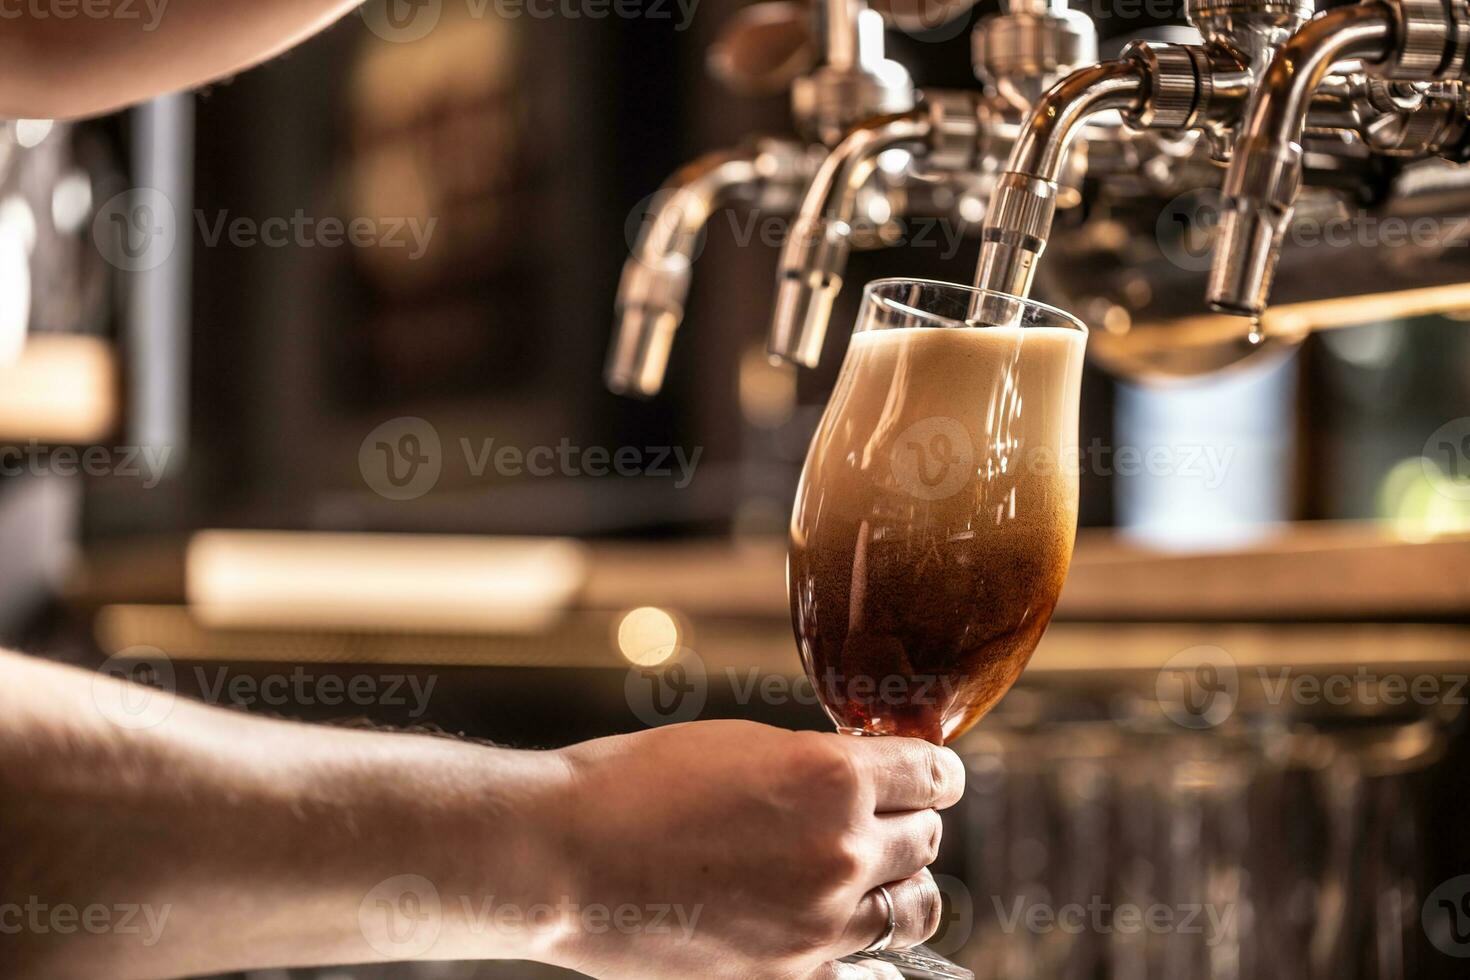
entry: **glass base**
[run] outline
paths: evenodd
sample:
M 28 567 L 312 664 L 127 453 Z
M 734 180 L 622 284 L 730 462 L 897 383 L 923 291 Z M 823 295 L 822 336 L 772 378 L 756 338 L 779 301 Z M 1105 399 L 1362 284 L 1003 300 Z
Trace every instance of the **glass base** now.
M 974 980 L 974 973 L 950 961 L 921 945 L 906 950 L 888 950 L 872 953 L 857 953 L 844 961 L 874 960 L 893 965 L 906 978 L 913 980 Z

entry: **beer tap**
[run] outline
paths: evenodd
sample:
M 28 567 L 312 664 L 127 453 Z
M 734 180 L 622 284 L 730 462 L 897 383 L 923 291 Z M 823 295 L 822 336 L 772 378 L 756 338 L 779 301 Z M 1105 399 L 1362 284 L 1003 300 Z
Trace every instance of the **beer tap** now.
M 650 398 L 662 388 L 672 339 L 682 319 L 698 236 L 712 212 L 734 201 L 745 201 L 770 214 L 790 214 L 817 168 L 817 161 L 853 124 L 877 114 L 909 112 L 914 106 L 914 87 L 906 68 L 885 56 L 882 14 L 868 8 L 865 0 L 819 0 L 812 12 L 817 28 L 803 28 L 821 39 L 822 62 L 790 82 L 793 116 L 799 133 L 806 141 L 759 139 L 738 150 L 712 153 L 679 170 L 657 196 L 622 273 L 616 306 L 617 325 L 604 376 L 612 391 Z M 772 8 L 773 17 L 807 16 L 805 9 L 777 2 L 758 5 L 749 9 Z M 793 21 L 791 30 L 801 43 L 803 27 Z M 800 64 L 799 52 L 785 62 Z
M 769 345 L 772 355 L 811 368 L 820 358 L 833 304 L 841 288 L 852 237 L 858 193 L 872 175 L 878 157 L 892 150 L 906 150 L 912 154 L 909 177 L 978 175 L 1002 157 L 1009 145 L 1009 133 L 1041 92 L 1072 69 L 1096 60 L 1096 31 L 1090 17 L 1068 9 L 1064 0 L 1011 0 L 1004 12 L 981 19 L 971 36 L 976 75 L 987 85 L 988 93 L 930 90 L 919 93 L 919 105 L 911 111 L 881 116 L 859 123 L 831 150 L 809 186 L 781 256 Z
M 1288 206 L 1299 184 L 1302 129 L 1330 130 L 1397 155 L 1421 154 L 1459 131 L 1455 123 L 1459 93 L 1384 84 L 1358 72 L 1329 75 L 1342 62 L 1365 57 L 1391 79 L 1449 79 L 1461 70 L 1463 38 L 1470 24 L 1453 13 L 1464 0 L 1410 7 L 1415 1 L 1374 2 L 1334 10 L 1310 20 L 1311 5 L 1297 0 L 1188 0 L 1187 15 L 1204 39 L 1199 45 L 1133 41 L 1118 60 L 1080 69 L 1045 95 L 1025 123 L 986 216 L 975 283 L 983 288 L 1026 296 L 1051 232 L 1058 182 L 1069 144 L 1081 126 L 1104 111 L 1119 111 L 1129 132 L 1201 133 L 1212 157 L 1229 165 L 1222 232 L 1226 246 L 1217 255 L 1209 298 L 1216 307 L 1249 313 L 1263 305 L 1270 255 L 1290 214 Z M 1395 56 L 1391 44 L 1400 33 L 1409 38 L 1404 55 Z
M 1236 136 L 1230 167 L 1225 179 L 1221 224 L 1208 285 L 1207 302 L 1222 312 L 1258 317 L 1265 309 L 1281 244 L 1302 180 L 1302 135 L 1312 98 L 1335 63 L 1352 58 L 1367 62 L 1371 72 L 1401 82 L 1457 82 L 1463 73 L 1470 44 L 1470 5 L 1463 0 L 1424 4 L 1413 0 L 1374 1 L 1327 11 L 1297 31 L 1275 51 L 1250 102 Z M 1389 151 L 1426 154 L 1450 149 L 1458 140 L 1446 137 L 1464 122 L 1452 90 L 1449 98 L 1424 100 L 1367 130 L 1368 140 L 1390 140 Z
M 682 320 L 699 237 L 710 216 L 720 208 L 741 200 L 762 211 L 785 213 L 812 173 L 813 161 L 807 145 L 789 140 L 759 139 L 735 150 L 709 153 L 682 168 L 655 194 L 631 255 L 624 265 L 615 305 L 616 326 L 605 372 L 606 385 L 615 393 L 652 398 L 663 385 L 672 339 Z

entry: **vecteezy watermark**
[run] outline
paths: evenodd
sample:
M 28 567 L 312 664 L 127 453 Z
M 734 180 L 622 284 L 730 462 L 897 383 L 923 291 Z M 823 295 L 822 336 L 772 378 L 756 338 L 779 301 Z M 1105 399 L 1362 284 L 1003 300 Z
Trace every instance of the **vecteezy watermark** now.
M 286 709 L 317 706 L 386 707 L 406 707 L 408 717 L 418 719 L 426 715 L 438 678 L 403 672 L 316 672 L 299 665 L 257 673 L 242 673 L 225 666 L 209 667 L 195 665 L 185 677 L 191 677 L 200 701 L 212 705 L 242 708 L 263 707 Z M 164 722 L 172 713 L 178 697 L 180 674 L 169 655 L 154 647 L 135 646 L 108 658 L 92 681 L 93 704 L 104 717 L 120 727 L 131 730 L 148 729 Z
M 956 418 L 935 416 L 919 420 L 902 431 L 894 441 L 890 451 L 890 469 L 894 482 L 905 492 L 919 500 L 934 501 L 948 498 L 957 492 L 975 476 L 974 448 L 967 427 Z
M 460 894 L 443 897 L 433 881 L 421 874 L 400 874 L 381 881 L 365 895 L 359 907 L 358 920 L 362 936 L 375 951 L 392 959 L 403 960 L 421 956 L 431 951 L 442 931 L 447 914 L 472 936 L 517 935 L 553 929 L 597 935 L 610 933 L 655 935 L 677 944 L 691 941 L 704 906 L 673 903 L 625 904 L 578 903 L 566 895 L 552 901 L 530 902 L 508 901 L 493 894 Z
M 793 239 L 814 239 L 809 244 L 816 245 L 833 230 L 825 223 L 812 224 L 785 216 L 750 210 L 724 209 L 723 217 L 707 220 L 707 204 L 689 199 L 688 194 L 675 189 L 660 189 L 636 202 L 624 222 L 625 239 L 631 254 L 640 258 L 639 243 L 647 240 L 680 242 L 680 261 L 694 262 L 700 257 L 708 240 L 711 225 L 718 221 L 728 222 L 728 236 L 738 249 L 756 245 L 777 250 Z M 964 221 L 926 216 L 899 216 L 878 222 L 860 215 L 843 228 L 850 237 L 880 237 L 886 246 L 923 250 L 937 250 L 940 261 L 952 260 L 962 249 L 971 226 Z M 664 255 L 654 259 L 661 265 L 654 271 L 663 271 Z
M 1056 904 L 1028 901 L 1021 895 L 1008 900 L 992 895 L 992 903 L 1000 929 L 1008 934 L 1024 931 L 1040 936 L 1058 932 L 1070 935 L 1109 934 L 1198 935 L 1206 946 L 1213 947 L 1230 938 L 1235 932 L 1237 910 L 1234 904 L 1192 903 L 1171 904 L 1156 902 L 1145 905 L 1127 902 L 1115 903 L 1095 894 L 1086 900 Z
M 931 708 L 938 714 L 953 702 L 959 690 L 954 676 L 934 673 L 846 673 L 832 668 L 794 676 L 726 666 L 711 676 L 702 657 L 692 649 L 680 647 L 667 659 L 654 665 L 632 664 L 625 677 L 625 698 L 630 709 L 641 722 L 652 727 L 695 720 L 701 715 L 708 701 L 712 679 L 740 707 L 758 704 L 775 707 L 790 705 L 810 706 L 860 704 L 869 710 Z
M 1433 946 L 1446 955 L 1459 958 L 1470 958 L 1470 875 L 1461 875 L 1443 882 L 1427 896 L 1422 908 L 1421 921 L 1426 934 Z
M 1299 706 L 1429 707 L 1437 705 L 1466 706 L 1470 675 L 1435 673 L 1412 674 L 1377 671 L 1362 665 L 1350 671 L 1304 672 L 1290 666 L 1259 666 L 1243 672 L 1229 653 L 1217 646 L 1197 646 L 1178 652 L 1166 662 L 1155 678 L 1156 697 L 1163 713 L 1178 725 L 1196 730 L 1215 727 L 1230 719 L 1247 690 L 1258 696 L 1259 703 L 1272 708 L 1287 704 Z
M 1450 249 L 1470 247 L 1470 218 L 1459 216 L 1448 217 L 1380 215 L 1362 209 L 1326 216 L 1295 214 L 1285 226 L 1284 243 L 1301 248 L 1411 248 L 1439 253 Z M 1206 271 L 1212 264 L 1214 234 L 1221 221 L 1222 195 L 1214 188 L 1193 189 L 1171 200 L 1161 211 L 1156 223 L 1156 239 L 1165 258 L 1185 271 Z
M 443 469 L 442 445 L 436 429 L 426 420 L 416 417 L 399 417 L 385 422 L 373 429 L 364 439 L 359 450 L 359 470 L 370 489 L 388 500 L 411 500 L 423 496 L 437 485 Z
M 99 713 L 114 725 L 127 730 L 141 730 L 159 725 L 172 714 L 177 696 L 177 684 L 173 662 L 164 652 L 154 647 L 140 645 L 125 649 L 107 659 L 94 677 L 91 688 L 92 700 Z
M 1086 447 L 996 445 L 973 438 L 967 424 L 953 417 L 933 416 L 918 420 L 901 431 L 890 443 L 887 474 L 879 473 L 879 480 L 890 479 L 895 488 L 919 500 L 934 501 L 948 498 L 982 475 L 990 479 L 1009 475 L 1012 479 L 1060 477 L 1075 478 L 1085 474 L 1100 476 L 1177 478 L 1197 481 L 1203 490 L 1212 491 L 1223 485 L 1236 452 L 1235 446 L 1161 444 L 1150 446 L 1108 446 L 1095 436 Z M 988 449 L 983 457 L 977 450 L 977 443 Z
M 1425 674 L 1381 673 L 1362 666 L 1351 672 L 1301 673 L 1290 667 L 1269 668 L 1260 666 L 1254 671 L 1266 703 L 1273 706 L 1288 702 L 1303 706 L 1326 705 L 1338 707 L 1352 705 L 1396 707 L 1410 705 L 1425 707 L 1437 705 L 1462 706 L 1467 704 L 1466 689 L 1470 676 L 1459 674 Z
M 232 216 L 228 210 L 220 210 L 209 216 L 202 209 L 194 212 L 203 245 L 212 249 L 224 241 L 237 248 L 263 247 L 336 248 L 346 245 L 364 249 L 407 249 L 407 259 L 418 260 L 426 253 L 438 221 L 438 217 L 375 217 L 359 216 L 346 219 L 334 216 L 313 217 L 298 208 L 289 218 L 280 216 L 261 219 L 247 216 Z
M 261 675 L 233 672 L 226 666 L 210 670 L 199 666 L 193 668 L 195 682 L 206 703 L 239 707 L 264 706 L 278 708 L 312 706 L 405 707 L 408 717 L 418 719 L 426 714 L 438 679 L 437 675 L 420 676 L 408 673 L 316 673 L 296 664 L 288 671 L 273 671 Z
M 1234 658 L 1219 646 L 1199 645 L 1178 652 L 1167 660 L 1156 677 L 1155 691 L 1158 702 L 1166 716 L 1182 727 L 1199 730 L 1214 727 L 1226 721 L 1233 713 L 1239 697 L 1239 676 Z
M 79 19 L 96 20 L 141 21 L 141 31 L 150 32 L 157 30 L 170 0 L 0 0 L 0 22 L 24 18 L 37 21 L 53 20 L 68 21 Z
M 403 216 L 313 216 L 298 208 L 290 216 L 238 216 L 225 209 L 211 212 L 196 208 L 193 213 L 199 244 L 210 249 L 225 243 L 237 248 L 319 248 L 403 249 L 408 260 L 419 260 L 427 252 L 438 221 L 437 217 Z M 124 272 L 142 272 L 161 267 L 175 252 L 181 231 L 178 214 L 171 199 L 157 188 L 139 187 L 119 192 L 102 205 L 93 218 L 92 239 L 103 259 Z
M 143 272 L 158 268 L 171 257 L 176 247 L 178 235 L 178 221 L 172 201 L 158 189 L 143 187 L 129 189 L 115 195 L 100 207 L 93 219 L 92 236 L 99 253 L 110 264 L 124 272 Z
M 138 936 L 142 946 L 151 948 L 160 941 L 172 909 L 172 904 L 155 905 L 148 903 L 92 903 L 81 905 L 66 902 L 50 903 L 32 894 L 23 902 L 0 902 L 0 935 L 17 935 L 23 933 L 39 935 L 72 935 L 76 934 Z
M 1470 501 L 1470 417 L 1459 417 L 1440 426 L 1427 440 L 1421 458 L 1423 470 L 1430 483 L 1439 494 L 1456 501 Z
M 463 3 L 466 14 L 473 19 L 492 17 L 503 20 L 533 19 L 604 20 L 611 18 L 625 20 L 671 21 L 676 32 L 683 32 L 691 26 L 700 0 L 449 0 Z M 437 27 L 443 17 L 446 0 L 370 0 L 359 9 L 365 24 L 371 32 L 384 40 L 396 43 L 408 43 L 422 39 Z
M 703 659 L 692 650 L 679 646 L 669 658 L 656 665 L 633 664 L 625 676 L 625 700 L 635 717 L 649 727 L 693 721 L 701 715 L 708 701 L 709 682 Z
M 0 445 L 0 476 L 15 477 L 23 475 L 73 477 L 80 475 L 99 477 L 110 476 L 140 480 L 144 489 L 154 489 L 166 475 L 173 446 L 91 446 L 85 448 L 43 445 L 33 438 L 24 445 Z
M 461 437 L 457 443 L 465 474 L 471 480 L 485 480 L 492 474 L 505 479 L 636 477 L 671 480 L 675 489 L 686 489 L 692 481 L 704 448 L 687 449 L 681 446 L 582 446 L 563 436 L 557 443 L 523 446 L 501 442 L 495 436 L 476 439 Z M 367 435 L 359 447 L 359 469 L 367 487 L 390 500 L 410 500 L 424 495 L 436 486 L 448 461 L 439 434 L 432 424 L 419 417 L 399 417 L 380 424 Z

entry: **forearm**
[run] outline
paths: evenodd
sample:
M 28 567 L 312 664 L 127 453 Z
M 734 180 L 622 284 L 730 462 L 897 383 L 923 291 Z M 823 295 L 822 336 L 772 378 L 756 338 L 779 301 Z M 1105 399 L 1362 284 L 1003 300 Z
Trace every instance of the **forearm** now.
M 494 912 L 554 901 L 572 887 L 557 871 L 553 802 L 564 790 L 566 768 L 556 754 L 509 752 L 427 737 L 334 730 L 263 720 L 178 700 L 155 726 L 132 729 L 116 725 L 99 709 L 90 675 L 2 653 L 7 682 L 0 692 L 0 935 L 20 976 L 152 978 L 260 967 L 418 958 L 557 958 L 560 935 Z M 83 923 L 91 908 L 95 929 Z
M 167 92 L 193 87 L 236 73 L 277 54 L 324 28 L 357 5 L 353 0 L 93 0 L 73 5 L 0 0 L 0 116 L 11 118 L 69 118 L 103 113 Z

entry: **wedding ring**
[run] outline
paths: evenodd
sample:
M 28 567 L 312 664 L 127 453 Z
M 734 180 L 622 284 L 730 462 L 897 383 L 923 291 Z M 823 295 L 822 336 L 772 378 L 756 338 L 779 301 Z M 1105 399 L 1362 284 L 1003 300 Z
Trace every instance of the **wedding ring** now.
M 885 930 L 878 939 L 863 950 L 864 953 L 877 953 L 886 950 L 895 936 L 897 924 L 896 911 L 892 895 L 886 887 L 880 885 L 875 891 L 886 910 L 887 921 Z

